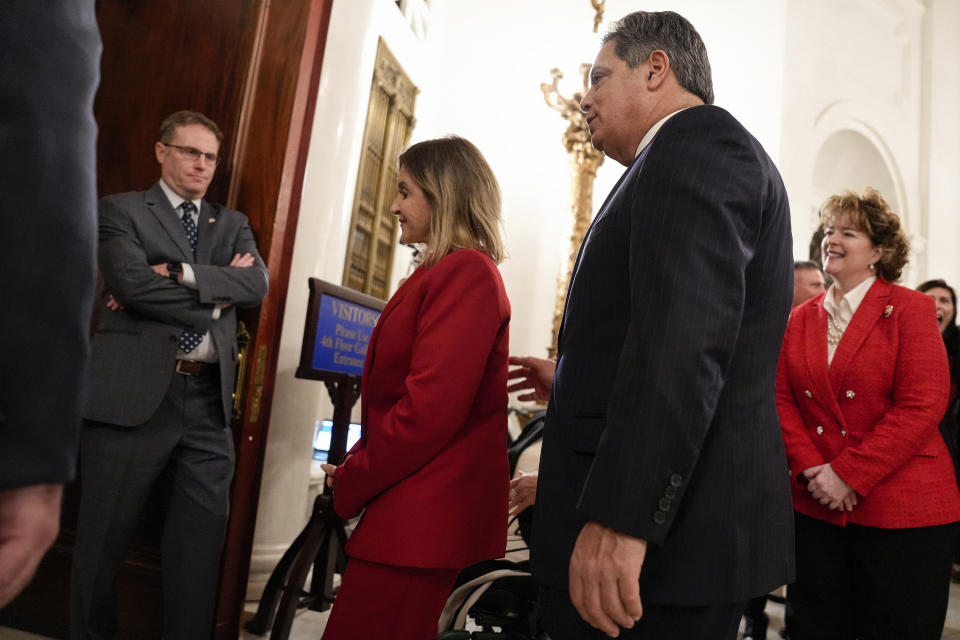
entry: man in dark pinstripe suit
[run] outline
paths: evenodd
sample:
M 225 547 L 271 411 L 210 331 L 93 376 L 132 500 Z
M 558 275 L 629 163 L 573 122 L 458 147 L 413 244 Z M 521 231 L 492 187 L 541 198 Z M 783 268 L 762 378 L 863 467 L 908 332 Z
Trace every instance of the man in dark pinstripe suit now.
M 692 25 L 678 14 L 637 12 L 622 19 L 606 37 L 591 74 L 591 87 L 582 101 L 594 146 L 628 168 L 600 209 L 583 242 L 569 287 L 546 421 L 532 546 L 534 573 L 542 583 L 541 610 L 546 629 L 554 640 L 610 636 L 683 640 L 735 638 L 745 601 L 793 579 L 794 546 L 788 472 L 775 404 L 775 369 L 792 295 L 792 245 L 787 197 L 777 170 L 760 145 L 728 112 L 714 106 L 710 69 L 704 45 Z M 513 387 L 549 388 L 549 364 L 517 358 L 524 381 Z

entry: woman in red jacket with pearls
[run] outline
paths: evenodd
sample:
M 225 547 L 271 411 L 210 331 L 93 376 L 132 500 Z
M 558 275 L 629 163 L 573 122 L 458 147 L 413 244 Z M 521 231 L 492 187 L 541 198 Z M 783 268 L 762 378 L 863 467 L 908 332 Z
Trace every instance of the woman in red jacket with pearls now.
M 908 244 L 898 218 L 878 192 L 869 189 L 861 196 L 849 192 L 828 198 L 820 214 L 826 233 L 822 243 L 823 269 L 835 279 L 829 290 L 796 308 L 788 323 L 777 376 L 778 407 L 792 476 L 797 535 L 797 582 L 788 589 L 794 612 L 790 629 L 792 639 L 909 638 L 919 640 L 940 638 L 947 605 L 951 559 L 960 521 L 960 498 L 950 456 L 937 429 L 949 392 L 949 372 L 932 300 L 921 293 L 894 284 L 907 260 Z

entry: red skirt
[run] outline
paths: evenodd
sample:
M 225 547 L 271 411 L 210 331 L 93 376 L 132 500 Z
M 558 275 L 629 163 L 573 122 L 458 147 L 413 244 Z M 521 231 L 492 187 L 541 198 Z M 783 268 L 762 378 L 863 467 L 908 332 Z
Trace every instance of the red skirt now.
M 369 562 L 351 557 L 321 640 L 370 640 L 376 638 L 389 638 L 393 640 L 436 640 L 438 621 L 459 571 L 455 569 L 429 569 L 394 566 Z

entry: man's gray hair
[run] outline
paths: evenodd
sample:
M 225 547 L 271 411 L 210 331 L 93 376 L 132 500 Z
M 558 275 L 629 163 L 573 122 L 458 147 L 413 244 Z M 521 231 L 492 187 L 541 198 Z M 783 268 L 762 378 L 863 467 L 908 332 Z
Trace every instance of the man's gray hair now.
M 680 15 L 672 11 L 656 12 L 639 11 L 630 14 L 615 23 L 603 39 L 604 44 L 615 39 L 615 54 L 631 68 L 635 68 L 646 60 L 654 50 L 663 50 L 667 55 L 672 69 L 681 87 L 701 98 L 707 104 L 713 104 L 714 99 L 711 70 L 705 46 L 699 34 L 690 22 Z

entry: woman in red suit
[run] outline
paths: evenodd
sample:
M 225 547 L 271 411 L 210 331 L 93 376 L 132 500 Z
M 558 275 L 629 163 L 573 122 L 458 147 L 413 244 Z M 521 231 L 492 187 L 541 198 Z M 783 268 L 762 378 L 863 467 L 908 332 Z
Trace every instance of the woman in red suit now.
M 363 639 L 423 640 L 436 637 L 438 619 L 459 570 L 482 560 L 502 557 L 505 551 L 509 476 L 507 456 L 507 377 L 509 305 L 497 266 L 504 255 L 499 232 L 500 192 L 495 177 L 477 147 L 462 138 L 451 137 L 420 142 L 399 156 L 398 194 L 390 209 L 401 225 L 400 243 L 426 243 L 425 259 L 386 305 L 371 338 L 363 375 L 361 439 L 340 466 L 324 465 L 334 490 L 334 509 L 345 519 L 364 513 L 345 547 L 350 560 L 323 636 L 324 640 Z
M 788 323 L 777 376 L 778 407 L 792 477 L 797 539 L 797 582 L 788 589 L 793 611 L 791 639 L 939 639 L 947 606 L 951 560 L 960 512 L 960 498 L 950 456 L 937 429 L 949 392 L 949 372 L 932 299 L 918 292 L 895 285 L 908 258 L 908 244 L 898 218 L 877 191 L 868 189 L 861 197 L 849 192 L 828 199 L 820 213 L 826 232 L 822 245 L 824 269 L 835 281 L 829 290 L 795 309 Z

